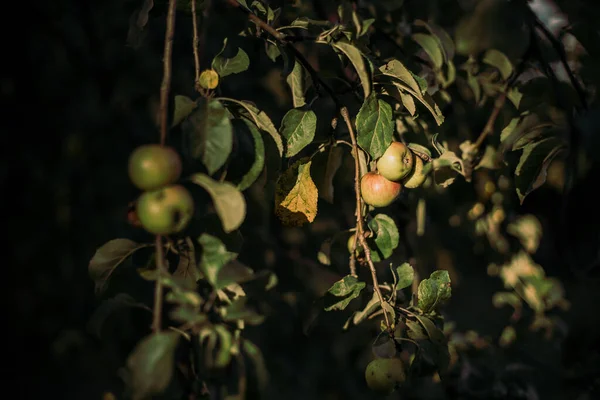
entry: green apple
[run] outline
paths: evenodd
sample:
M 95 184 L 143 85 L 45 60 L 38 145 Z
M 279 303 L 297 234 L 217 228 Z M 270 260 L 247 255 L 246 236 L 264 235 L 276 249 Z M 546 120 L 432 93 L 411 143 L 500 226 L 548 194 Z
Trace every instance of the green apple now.
M 396 385 L 403 384 L 406 380 L 406 374 L 404 364 L 400 358 L 379 358 L 371 361 L 367 366 L 365 372 L 366 381 L 369 388 L 374 391 L 388 394 L 394 391 Z
M 172 147 L 164 147 L 157 144 L 148 144 L 137 147 L 131 154 L 129 158 L 128 169 L 129 176 L 133 184 L 141 190 L 150 191 L 176 182 L 179 178 L 182 172 L 182 164 L 178 153 Z
M 426 179 L 428 174 L 431 170 L 431 163 L 429 162 L 425 163 L 418 155 L 415 159 L 415 164 L 412 172 L 404 179 L 402 183 L 406 188 L 411 189 L 419 187 L 424 183 Z
M 153 191 L 149 191 L 144 193 L 138 198 L 136 208 L 137 215 L 142 226 L 150 233 L 162 235 L 167 235 L 180 232 L 187 227 L 194 213 L 194 204 L 193 199 L 188 190 L 184 187 L 180 185 L 169 185 Z
M 388 180 L 378 173 L 371 171 L 362 176 L 360 184 L 362 197 L 366 204 L 376 207 L 385 207 L 391 204 L 400 195 L 402 188 L 402 184 Z
M 412 171 L 414 162 L 414 154 L 407 146 L 400 142 L 392 142 L 392 144 L 388 147 L 384 153 L 379 159 L 376 164 L 378 172 L 386 179 L 397 182 L 406 176 Z

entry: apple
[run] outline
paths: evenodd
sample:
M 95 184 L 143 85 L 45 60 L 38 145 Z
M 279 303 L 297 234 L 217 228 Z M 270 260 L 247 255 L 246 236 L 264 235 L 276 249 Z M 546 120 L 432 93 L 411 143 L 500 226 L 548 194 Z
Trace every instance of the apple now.
M 386 179 L 397 182 L 406 176 L 412 171 L 414 162 L 414 155 L 410 148 L 400 142 L 392 142 L 392 144 L 388 147 L 384 153 L 379 159 L 376 164 L 378 172 Z
M 157 144 L 147 144 L 138 147 L 132 152 L 129 158 L 128 169 L 129 176 L 133 184 L 141 190 L 151 191 L 173 183 L 177 181 L 181 175 L 182 171 L 182 163 L 178 153 L 172 147 L 164 147 Z
M 369 388 L 374 391 L 388 394 L 394 391 L 396 385 L 403 384 L 406 380 L 406 374 L 404 364 L 400 358 L 379 358 L 371 361 L 367 366 L 365 372 L 366 381 Z
M 378 173 L 372 171 L 365 174 L 361 179 L 360 185 L 362 197 L 366 204 L 376 207 L 385 207 L 391 204 L 399 195 L 402 189 L 402 184 L 388 180 Z
M 353 246 L 356 235 L 357 234 L 352 234 L 348 240 L 347 242 L 347 246 L 349 253 L 352 253 Z M 356 250 L 358 254 L 361 254 L 362 252 L 362 247 L 360 243 L 361 242 L 357 240 Z
M 402 184 L 407 188 L 411 189 L 419 187 L 425 182 L 427 176 L 431 169 L 431 163 L 429 162 L 425 163 L 418 155 L 415 159 L 415 164 L 412 172 L 403 180 Z
M 161 235 L 167 235 L 180 232 L 188 226 L 194 212 L 194 204 L 192 196 L 186 188 L 180 185 L 169 185 L 153 191 L 149 191 L 145 192 L 138 198 L 136 206 L 136 212 L 140 222 L 144 229 L 151 233 Z

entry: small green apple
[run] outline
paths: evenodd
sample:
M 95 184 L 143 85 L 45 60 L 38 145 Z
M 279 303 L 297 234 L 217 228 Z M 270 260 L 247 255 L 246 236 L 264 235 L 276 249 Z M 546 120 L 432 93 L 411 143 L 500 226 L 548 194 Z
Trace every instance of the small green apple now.
M 386 179 L 397 182 L 406 176 L 412 171 L 414 162 L 414 155 L 410 148 L 400 142 L 393 142 L 391 144 L 377 162 L 377 170 Z
M 148 144 L 137 147 L 131 154 L 129 158 L 128 169 L 129 176 L 133 184 L 141 190 L 150 191 L 176 182 L 179 178 L 182 172 L 182 164 L 178 153 L 172 147 L 164 147 L 157 144 Z
M 388 180 L 378 173 L 371 171 L 362 176 L 360 184 L 362 197 L 366 204 L 376 207 L 385 207 L 391 204 L 400 195 L 402 188 L 402 184 Z
M 149 191 L 144 193 L 138 198 L 136 208 L 137 215 L 142 226 L 149 232 L 154 234 L 165 235 L 172 234 L 180 232 L 187 227 L 194 213 L 194 203 L 192 197 L 186 188 L 180 185 L 169 185 L 153 191 Z
M 431 171 L 431 163 L 429 162 L 425 163 L 420 157 L 415 157 L 415 163 L 413 171 L 404 179 L 402 183 L 406 188 L 413 189 L 421 186 L 425 181 L 429 172 Z
M 367 366 L 365 372 L 366 381 L 369 388 L 374 391 L 388 394 L 394 391 L 396 385 L 403 384 L 406 380 L 406 374 L 404 364 L 400 358 L 379 358 L 371 361 Z

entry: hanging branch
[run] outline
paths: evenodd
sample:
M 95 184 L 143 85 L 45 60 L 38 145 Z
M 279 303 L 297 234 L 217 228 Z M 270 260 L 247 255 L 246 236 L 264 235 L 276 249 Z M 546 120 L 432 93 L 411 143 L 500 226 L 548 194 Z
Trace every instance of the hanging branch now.
M 349 116 L 347 107 L 343 104 L 329 85 L 321 78 L 317 72 L 296 47 L 287 39 L 286 35 L 278 31 L 264 22 L 257 16 L 239 4 L 236 0 L 224 0 L 230 5 L 237 8 L 245 13 L 250 21 L 254 22 L 256 25 L 269 34 L 276 40 L 291 50 L 300 64 L 307 70 L 317 87 L 324 89 L 334 102 L 349 131 L 355 163 L 355 183 L 354 181 L 356 200 L 356 234 L 357 240 L 364 249 L 365 260 L 370 270 L 373 282 L 374 289 L 377 295 L 382 308 L 387 329 L 389 334 L 393 336 L 393 330 L 389 316 L 385 308 L 385 300 L 380 290 L 374 264 L 372 260 L 371 253 L 365 238 L 364 233 L 362 210 L 362 199 L 360 187 L 361 173 L 360 175 L 359 149 L 355 133 Z M 352 270 L 354 253 L 351 256 L 351 274 L 356 272 Z M 353 247 L 356 248 L 356 242 Z
M 195 72 L 195 87 L 197 88 L 199 84 L 200 72 L 200 64 L 199 43 L 198 24 L 197 20 L 196 1 L 192 0 L 191 3 L 192 18 L 193 32 L 193 49 Z
M 172 47 L 174 34 L 175 20 L 175 15 L 177 0 L 169 0 L 165 38 L 163 62 L 163 78 L 160 91 L 160 144 L 164 147 L 168 131 L 168 101 L 171 84 L 171 69 Z M 162 311 L 163 286 L 160 275 L 167 272 L 162 245 L 162 239 L 160 235 L 156 235 L 156 267 L 159 272 L 159 277 L 156 282 L 152 328 L 155 333 L 161 331 Z

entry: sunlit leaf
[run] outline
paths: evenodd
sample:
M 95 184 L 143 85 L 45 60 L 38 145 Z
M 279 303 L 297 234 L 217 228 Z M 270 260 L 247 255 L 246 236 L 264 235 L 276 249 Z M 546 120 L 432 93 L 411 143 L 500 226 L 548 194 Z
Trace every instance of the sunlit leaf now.
M 292 226 L 300 226 L 308 222 L 313 222 L 317 214 L 318 191 L 310 175 L 311 160 L 306 157 L 297 161 L 284 172 L 276 182 L 275 205 L 275 213 L 285 225 Z
M 451 283 L 448 271 L 444 270 L 437 270 L 432 273 L 428 279 L 423 279 L 418 286 L 418 306 L 425 314 L 436 310 L 436 308 L 446 302 L 451 296 Z
M 332 304 L 324 308 L 325 311 L 338 310 L 344 310 L 351 301 L 359 296 L 361 291 L 366 287 L 366 283 L 360 281 L 354 276 L 349 275 L 334 283 L 332 286 L 327 292 L 333 296 Z
M 264 321 L 265 317 L 257 313 L 257 311 L 247 305 L 247 297 L 240 297 L 224 309 L 223 319 L 230 322 L 234 322 L 238 320 L 242 320 L 248 324 L 253 325 L 259 325 Z
M 513 71 L 513 66 L 511 62 L 505 54 L 495 49 L 488 49 L 484 55 L 482 61 L 487 64 L 492 66 L 499 70 L 502 76 L 503 80 L 507 80 L 511 75 Z

